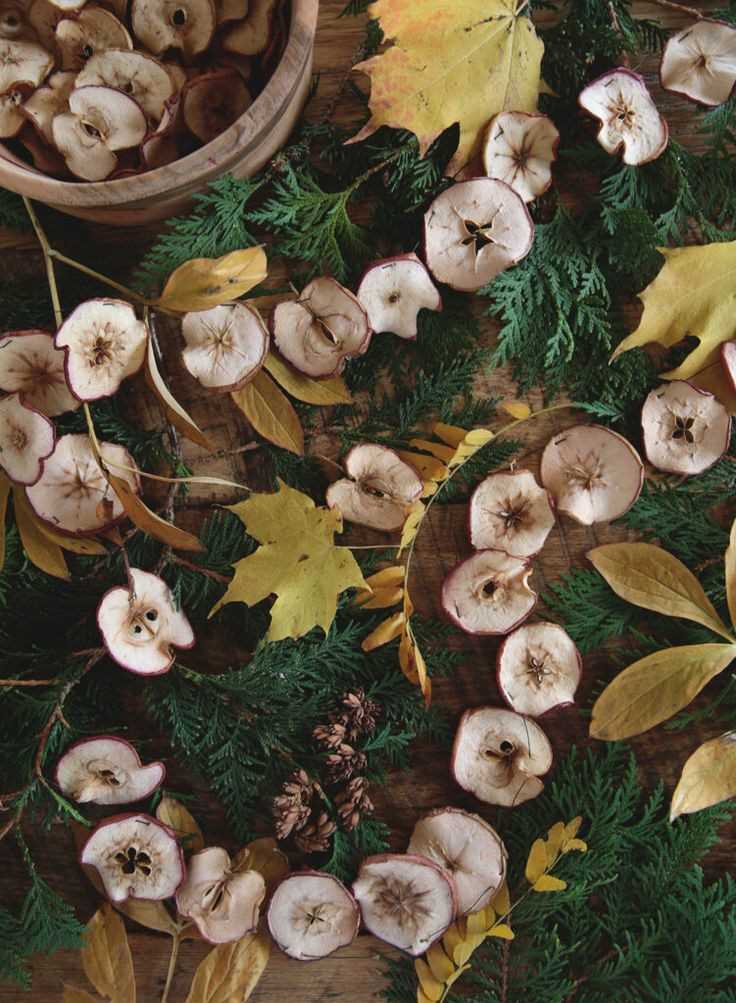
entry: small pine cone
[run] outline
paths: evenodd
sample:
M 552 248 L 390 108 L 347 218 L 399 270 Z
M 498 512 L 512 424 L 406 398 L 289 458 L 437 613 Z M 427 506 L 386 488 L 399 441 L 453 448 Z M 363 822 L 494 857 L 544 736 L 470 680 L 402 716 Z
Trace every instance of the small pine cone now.
M 314 791 L 314 787 L 305 771 L 300 769 L 291 775 L 283 785 L 281 794 L 275 797 L 272 802 L 272 810 L 275 822 L 275 832 L 277 840 L 284 840 L 290 835 L 292 831 L 301 829 L 308 821 L 311 810 L 311 803 Z
M 354 774 L 363 772 L 367 764 L 367 760 L 365 754 L 355 749 L 351 746 L 343 743 L 330 755 L 326 757 L 326 763 L 329 776 L 332 782 L 339 782 L 350 779 Z
M 299 849 L 306 853 L 324 852 L 329 849 L 330 841 L 336 829 L 336 824 L 326 813 L 322 812 L 295 836 L 295 842 Z
M 367 782 L 364 777 L 356 777 L 348 783 L 344 789 L 335 796 L 335 803 L 338 808 L 338 814 L 341 825 L 347 831 L 353 830 L 357 825 L 362 814 L 371 814 L 374 810 L 374 806 L 367 794 Z
M 380 704 L 366 697 L 365 691 L 360 687 L 357 691 L 346 693 L 342 700 L 343 710 L 339 718 L 345 725 L 346 736 L 349 741 L 354 741 L 363 735 L 371 734 L 375 729 L 378 717 L 381 711 Z
M 345 727 L 342 723 L 334 722 L 326 725 L 318 725 L 313 732 L 313 736 L 316 741 L 329 749 L 337 748 L 343 742 L 345 735 Z

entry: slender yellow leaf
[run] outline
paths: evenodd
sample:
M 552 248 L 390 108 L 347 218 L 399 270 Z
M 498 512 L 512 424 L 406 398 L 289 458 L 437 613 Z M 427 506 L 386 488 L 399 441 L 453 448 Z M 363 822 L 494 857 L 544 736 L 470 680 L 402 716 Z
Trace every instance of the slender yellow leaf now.
M 455 969 L 452 974 L 448 977 L 446 981 L 446 985 L 448 989 L 461 977 L 464 972 L 468 971 L 472 966 L 465 964 Z
M 248 531 L 261 545 L 254 553 L 236 562 L 233 577 L 224 596 L 211 610 L 210 617 L 225 603 L 242 602 L 251 606 L 273 594 L 277 597 L 271 608 L 271 623 L 267 636 L 268 641 L 300 637 L 317 625 L 327 632 L 335 618 L 338 595 L 350 588 L 366 588 L 362 573 L 349 547 L 337 546 L 333 537 L 342 530 L 342 519 L 338 511 L 316 506 L 311 498 L 279 481 L 277 493 L 254 493 L 245 501 L 229 507 L 244 523 Z
M 176 923 L 162 901 L 130 898 L 121 902 L 115 903 L 114 908 L 119 912 L 140 924 L 144 927 L 174 936 L 177 931 Z
M 573 839 L 578 833 L 582 824 L 582 816 L 577 816 L 565 825 L 565 839 Z
M 454 448 L 460 445 L 464 440 L 468 432 L 468 430 L 459 426 L 452 425 L 441 422 L 435 422 L 432 426 L 432 432 L 445 444 Z
M 548 874 L 540 876 L 532 887 L 533 891 L 538 892 L 551 892 L 562 891 L 567 887 L 567 883 L 563 880 Z
M 417 1003 L 434 1003 L 424 992 L 420 984 L 417 984 Z
M 572 851 L 587 852 L 588 847 L 586 842 L 577 838 L 573 838 L 566 842 L 563 847 L 563 853 L 567 853 Z
M 64 984 L 63 989 L 63 1003 L 99 1003 L 99 999 L 88 992 L 84 989 L 68 984 Z
M 736 627 L 736 519 L 734 519 L 731 527 L 729 543 L 725 553 L 725 576 L 727 603 L 732 626 Z
M 442 943 L 445 951 L 448 956 L 452 958 L 455 950 L 463 941 L 465 931 L 460 929 L 459 923 L 455 923 L 449 927 L 443 936 Z
M 400 541 L 400 546 L 398 552 L 399 557 L 403 551 L 411 545 L 417 534 L 425 513 L 425 505 L 420 501 L 415 501 L 410 508 L 409 512 L 403 526 Z
M 415 449 L 419 449 L 431 454 L 434 458 L 444 463 L 448 463 L 455 454 L 455 447 L 422 439 L 410 439 L 409 444 Z
M 204 549 L 196 536 L 168 522 L 152 511 L 130 487 L 127 481 L 108 472 L 107 477 L 127 515 L 136 526 L 152 537 L 177 550 L 200 551 Z
M 644 543 L 623 543 L 600 546 L 589 552 L 588 556 L 594 566 L 616 593 L 627 601 L 644 608 L 670 616 L 685 618 L 696 622 L 731 640 L 729 633 L 695 576 L 676 558 L 660 547 Z
M 231 867 L 233 871 L 248 870 L 256 870 L 262 875 L 270 891 L 284 877 L 289 873 L 290 866 L 287 856 L 279 849 L 275 840 L 271 837 L 262 837 L 251 842 L 241 849 L 232 860 Z
M 444 950 L 441 942 L 436 942 L 427 951 L 425 956 L 428 964 L 435 978 L 444 984 L 448 980 L 455 970 L 455 966 Z
M 494 438 L 493 433 L 486 429 L 473 429 L 468 432 L 462 442 L 458 445 L 453 454 L 448 461 L 448 466 L 453 469 L 463 463 Z
M 201 311 L 238 298 L 265 279 L 267 272 L 266 256 L 261 246 L 235 251 L 217 259 L 200 258 L 190 260 L 179 267 L 169 276 L 161 296 L 157 302 L 160 307 L 178 312 Z
M 398 451 L 399 457 L 405 462 L 415 468 L 420 475 L 425 481 L 436 482 L 440 482 L 446 479 L 449 474 L 449 469 L 446 464 L 434 457 L 424 454 L 406 451 Z
M 515 936 L 514 932 L 509 925 L 502 923 L 497 923 L 488 932 L 489 936 L 507 940 L 513 940 Z M 539 881 L 546 880 L 546 878 L 540 878 Z M 539 890 L 535 885 L 535 890 Z
M 409 629 L 405 629 L 402 635 L 399 648 L 399 660 L 402 670 L 407 678 L 412 684 L 419 685 L 425 700 L 425 706 L 429 706 L 431 702 L 432 685 L 428 674 L 425 660 Z
M 70 552 L 88 556 L 90 555 L 97 556 L 105 555 L 108 551 L 99 540 L 93 537 L 77 537 L 67 536 L 56 531 L 36 517 L 33 511 L 29 509 L 29 514 L 34 520 L 40 533 L 54 543 L 58 544 L 62 549 Z
M 499 916 L 506 916 L 509 912 L 511 908 L 511 901 L 507 882 L 504 881 L 492 901 L 492 905 Z
M 149 336 L 146 359 L 146 381 L 159 401 L 172 425 L 186 437 L 209 451 L 213 450 L 213 445 L 184 408 L 178 402 L 168 388 L 158 368 L 152 338 Z
M 351 404 L 353 400 L 343 379 L 340 375 L 322 380 L 314 380 L 294 370 L 278 355 L 270 351 L 266 358 L 264 365 L 273 378 L 289 393 L 298 400 L 315 405 L 340 405 Z
M 672 798 L 670 814 L 671 821 L 682 815 L 696 812 L 736 796 L 736 731 L 731 731 L 703 743 L 686 761 Z
M 423 992 L 427 998 L 435 1003 L 441 999 L 445 988 L 444 983 L 436 978 L 433 974 L 428 964 L 421 958 L 415 959 L 415 971 L 420 985 Z
M 405 569 L 403 565 L 391 565 L 369 576 L 366 580 L 367 585 L 372 589 L 377 588 L 385 588 L 402 584 L 405 579 Z
M 198 966 L 185 1003 L 244 1003 L 251 995 L 268 963 L 270 952 L 270 939 L 262 933 L 254 933 L 234 942 L 220 945 L 212 950 Z
M 388 643 L 393 640 L 402 635 L 405 620 L 405 616 L 403 611 L 394 614 L 379 624 L 362 642 L 361 647 L 363 651 L 369 652 Z
M 81 951 L 81 959 L 85 973 L 90 982 L 101 995 L 107 997 L 113 1003 L 135 1003 L 136 997 L 135 978 L 131 953 L 123 921 L 109 903 L 105 903 L 94 915 L 87 926 L 84 945 Z
M 0 572 L 3 569 L 5 560 L 6 542 L 6 521 L 7 505 L 11 487 L 10 483 L 7 478 L 0 474 Z
M 531 416 L 531 409 L 528 404 L 522 401 L 510 399 L 500 402 L 499 407 L 516 420 L 522 420 Z
M 265 371 L 261 369 L 251 381 L 238 391 L 234 391 L 231 396 L 256 431 L 267 440 L 298 455 L 302 455 L 304 451 L 304 433 L 298 416 L 291 403 Z
M 665 378 L 687 380 L 713 361 L 713 357 L 722 342 L 733 338 L 736 334 L 736 318 L 732 306 L 733 287 L 736 276 L 736 241 L 690 246 L 658 249 L 665 259 L 664 265 L 654 280 L 638 295 L 645 307 L 638 328 L 618 345 L 613 358 L 632 348 L 655 342 L 670 348 L 689 335 L 697 338 L 699 343 L 675 370 L 665 374 Z
M 534 884 L 543 874 L 547 868 L 549 863 L 547 852 L 547 847 L 543 839 L 538 838 L 534 842 L 530 850 L 525 869 L 525 877 L 530 884 Z
M 607 740 L 624 739 L 641 733 L 668 719 L 692 701 L 708 682 L 727 667 L 736 656 L 736 644 L 701 644 L 670 648 L 651 654 L 627 667 L 605 689 L 593 707 L 590 733 L 592 737 Z
M 382 589 L 380 588 L 375 589 L 370 593 L 362 593 L 353 599 L 353 605 L 365 609 L 381 609 L 388 608 L 402 602 L 404 593 L 403 587 Z
M 469 935 L 481 934 L 486 932 L 488 925 L 486 921 L 485 910 L 481 910 L 470 914 L 466 917 L 467 933 Z
M 13 507 L 15 520 L 25 554 L 30 561 L 41 570 L 54 577 L 67 580 L 71 577 L 61 548 L 40 531 L 37 518 L 30 507 L 23 489 L 19 487 L 13 487 Z
M 566 839 L 566 830 L 564 822 L 557 822 L 549 829 L 546 841 L 547 847 L 547 856 L 554 858 L 560 852 Z
M 192 815 L 184 805 L 176 799 L 164 796 L 161 800 L 156 810 L 156 817 L 163 823 L 173 830 L 187 853 L 196 853 L 204 848 L 204 839 L 200 827 Z

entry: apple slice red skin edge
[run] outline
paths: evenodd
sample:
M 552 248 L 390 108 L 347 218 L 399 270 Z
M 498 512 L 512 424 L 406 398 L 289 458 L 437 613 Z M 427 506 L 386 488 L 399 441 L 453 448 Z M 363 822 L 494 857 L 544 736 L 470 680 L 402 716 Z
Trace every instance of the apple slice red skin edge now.
M 444 580 L 441 592 L 441 605 L 444 613 L 455 626 L 469 636 L 504 636 L 510 633 L 527 620 L 535 610 L 539 600 L 538 594 L 533 589 L 529 589 L 534 598 L 534 602 L 526 613 L 508 629 L 497 630 L 469 631 L 460 620 L 448 607 L 445 601 L 445 586 L 460 569 L 464 563 L 476 554 L 484 552 L 480 549 L 453 567 Z
M 136 749 L 130 742 L 118 736 L 107 734 L 102 734 L 80 739 L 72 743 L 64 750 L 57 763 L 54 773 L 54 782 L 61 790 L 59 782 L 58 775 L 59 766 L 63 758 L 78 747 L 86 744 L 92 740 L 102 740 L 119 743 L 133 752 L 138 760 L 139 766 L 144 765 Z M 145 765 L 148 767 L 156 765 L 161 767 L 162 773 L 160 780 L 146 793 L 141 796 L 137 801 L 141 801 L 148 797 L 158 788 L 164 784 L 167 774 L 166 765 L 161 761 L 154 761 Z
M 502 655 L 509 636 L 508 634 L 503 640 L 499 647 L 496 657 L 496 678 L 497 688 L 501 697 L 508 708 L 516 713 L 519 713 L 512 705 L 502 685 L 500 672 Z M 534 720 L 539 720 L 555 715 L 560 711 L 575 705 L 575 700 L 569 700 L 558 703 L 544 711 L 543 713 L 532 717 L 532 715 L 523 715 L 531 718 Z M 577 689 L 582 681 L 584 670 L 584 665 L 581 653 L 575 644 L 575 649 L 579 670 L 579 677 Z
M 381 259 L 377 259 L 369 263 L 364 269 L 356 285 L 356 299 L 364 279 L 370 271 L 377 267 L 407 260 L 418 264 L 423 267 L 436 289 L 438 298 L 438 306 L 431 311 L 440 313 L 444 311 L 444 304 L 440 290 L 425 261 L 414 252 L 408 252 L 401 254 Z M 405 338 L 404 341 L 414 342 L 417 340 L 418 334 L 411 338 Z M 376 332 L 371 329 L 371 336 Z M 430 309 L 424 307 L 420 309 Z
M 357 935 L 361 924 L 361 912 L 357 901 L 349 888 L 335 876 L 323 871 L 312 869 L 305 869 L 296 872 L 292 872 L 284 876 L 271 893 L 271 900 L 276 890 L 284 883 L 294 878 L 313 875 L 323 878 L 332 878 L 341 888 L 351 900 L 355 909 L 355 926 L 350 943 L 352 943 Z M 295 958 L 278 941 L 271 928 L 269 916 L 270 906 L 269 901 L 269 908 L 266 912 L 266 918 L 269 931 L 274 943 L 282 953 L 293 960 L 310 964 L 328 957 L 349 944 L 340 945 L 327 954 L 308 958 Z

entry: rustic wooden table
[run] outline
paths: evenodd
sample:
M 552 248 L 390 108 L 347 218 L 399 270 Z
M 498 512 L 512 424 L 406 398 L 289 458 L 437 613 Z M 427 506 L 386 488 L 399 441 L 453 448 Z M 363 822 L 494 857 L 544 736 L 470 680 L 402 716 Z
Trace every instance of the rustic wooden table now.
M 276 951 L 252 998 L 253 1003 L 365 1003 L 376 998 L 382 983 L 380 957 L 387 949 L 371 937 L 361 935 L 354 944 L 323 961 L 307 965 L 291 961 Z M 396 774 L 376 796 L 379 817 L 392 826 L 394 849 L 402 850 L 415 820 L 428 809 L 450 803 L 478 810 L 479 805 L 450 784 L 447 751 L 418 748 L 412 772 Z M 343 89 L 364 35 L 361 18 L 337 18 L 344 0 L 322 0 L 314 69 L 319 75 L 319 90 L 308 112 L 312 116 L 334 115 L 344 122 L 354 121 L 358 111 Z M 444 574 L 467 550 L 464 505 L 435 506 L 419 540 L 412 592 L 421 613 L 439 614 L 438 591 Z M 496 643 L 489 639 L 463 641 L 463 666 L 451 681 L 437 681 L 434 698 L 456 718 L 465 707 L 498 700 L 493 671 Z M 47 878 L 86 919 L 99 906 L 99 898 L 75 866 L 71 834 L 59 825 L 46 834 L 30 834 L 34 854 Z M 104 271 L 124 275 L 152 233 L 100 228 L 69 220 L 64 249 L 86 261 L 106 262 Z M 176 351 L 166 359 L 172 390 L 224 452 L 248 442 L 249 431 L 234 409 L 197 394 L 191 380 L 178 368 Z M 537 563 L 533 584 L 540 589 L 573 565 L 583 563 L 585 551 L 596 544 L 624 538 L 624 531 L 605 527 L 583 528 L 564 520 L 559 522 Z M 698 733 L 650 733 L 634 743 L 644 779 L 652 782 L 661 777 L 670 790 L 684 757 L 711 732 L 704 726 Z M 158 1003 L 168 964 L 169 940 L 131 924 L 130 936 L 138 982 L 138 1003 Z M 64 981 L 85 984 L 77 953 L 63 952 L 36 960 L 32 996 L 34 1003 L 59 1003 Z M 646 59 L 636 68 L 645 74 L 676 138 L 697 147 L 690 105 L 658 90 L 655 62 Z M 186 446 L 187 459 L 197 472 L 247 480 L 253 460 L 248 452 L 210 458 L 198 447 Z M 586 718 L 573 709 L 546 725 L 558 756 L 586 739 Z M 229 842 L 222 811 L 203 787 L 197 786 L 195 812 L 210 843 Z M 20 899 L 21 864 L 13 846 L 0 847 L 0 901 L 14 907 Z M 172 1003 L 183 1003 L 195 967 L 208 949 L 199 942 L 185 942 L 171 996 Z M 528 432 L 525 462 L 535 469 L 541 447 L 550 435 L 571 422 L 564 412 L 537 423 Z M 154 741 L 146 747 L 167 759 L 172 789 L 191 790 L 193 780 L 173 759 L 165 744 Z M 139 386 L 126 388 L 130 403 L 144 421 L 160 422 L 156 407 Z M 707 861 L 713 871 L 730 866 L 736 842 L 736 826 L 732 828 Z M 12 266 L 42 275 L 38 254 L 31 243 L 14 249 Z M 507 373 L 496 371 L 477 388 L 503 397 L 516 395 Z M 588 657 L 579 702 L 588 706 L 600 665 Z M 684 21 L 679 15 L 644 3 L 635 3 L 635 13 L 656 16 L 674 27 Z M 195 512 L 225 498 L 223 491 L 194 491 L 188 504 Z M 17 987 L 0 986 L 0 1003 L 10 1003 L 22 997 Z M 209 663 L 226 665 L 229 655 L 207 645 Z M 484 338 L 493 339 L 492 324 L 484 325 Z M 140 736 L 150 738 L 145 723 L 137 726 Z M 493 822 L 499 822 L 495 812 L 480 810 Z M 534 394 L 533 405 L 539 406 L 540 394 Z

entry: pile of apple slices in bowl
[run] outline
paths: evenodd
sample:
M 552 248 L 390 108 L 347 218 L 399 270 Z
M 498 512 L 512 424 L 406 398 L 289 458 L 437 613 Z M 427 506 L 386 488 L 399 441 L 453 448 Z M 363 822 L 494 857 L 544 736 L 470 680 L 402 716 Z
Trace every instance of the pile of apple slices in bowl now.
M 11 149 L 44 173 L 68 180 L 103 181 L 163 167 L 216 138 L 243 114 L 266 83 L 280 57 L 286 37 L 286 8 L 281 0 L 0 0 L 0 140 L 9 141 Z

